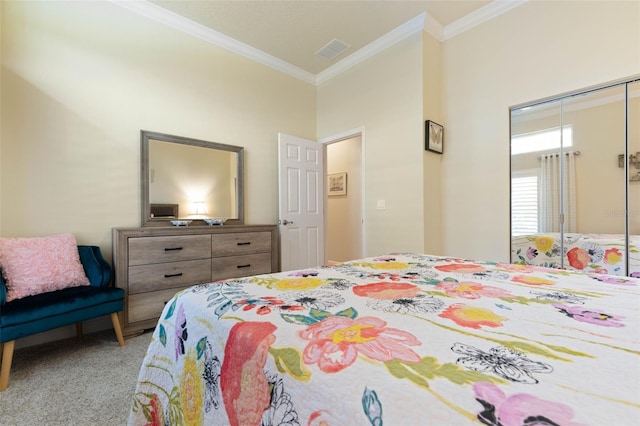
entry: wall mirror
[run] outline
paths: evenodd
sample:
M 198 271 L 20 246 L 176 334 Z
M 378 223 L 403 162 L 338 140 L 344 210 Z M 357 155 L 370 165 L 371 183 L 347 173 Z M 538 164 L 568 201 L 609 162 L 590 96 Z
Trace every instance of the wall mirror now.
M 169 226 L 171 220 L 190 220 L 190 226 L 207 225 L 204 219 L 213 218 L 224 218 L 227 224 L 244 224 L 244 148 L 237 146 L 141 130 L 141 186 L 142 226 Z
M 568 269 L 591 273 L 640 276 L 640 213 L 637 209 L 640 201 L 640 168 L 636 168 L 636 159 L 640 144 L 640 95 L 638 77 L 636 77 L 517 106 L 511 109 L 511 262 L 516 263 Z

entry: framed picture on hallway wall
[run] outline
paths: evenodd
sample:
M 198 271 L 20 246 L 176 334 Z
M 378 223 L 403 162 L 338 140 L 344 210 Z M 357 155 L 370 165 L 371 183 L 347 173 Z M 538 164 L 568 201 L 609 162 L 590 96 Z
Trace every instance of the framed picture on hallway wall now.
M 443 153 L 444 133 L 444 129 L 442 125 L 438 124 L 428 119 L 425 123 L 425 149 L 434 152 L 441 154 Z
M 347 195 L 347 175 L 346 171 L 341 173 L 328 174 L 328 195 L 330 196 Z

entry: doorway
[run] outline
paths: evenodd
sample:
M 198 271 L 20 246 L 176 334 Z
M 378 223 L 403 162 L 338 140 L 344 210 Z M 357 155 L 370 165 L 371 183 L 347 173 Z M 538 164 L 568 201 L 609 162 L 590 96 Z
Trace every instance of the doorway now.
M 327 172 L 326 229 L 327 263 L 340 262 L 364 257 L 364 188 L 363 141 L 362 132 L 345 138 L 325 142 L 326 174 Z

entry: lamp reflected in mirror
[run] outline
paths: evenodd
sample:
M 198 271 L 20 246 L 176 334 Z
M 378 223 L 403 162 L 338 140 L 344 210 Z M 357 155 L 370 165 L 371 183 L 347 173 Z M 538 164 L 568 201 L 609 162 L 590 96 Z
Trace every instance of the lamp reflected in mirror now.
M 193 203 L 193 213 L 191 217 L 195 219 L 203 219 L 207 217 L 208 212 L 205 201 L 197 201 Z

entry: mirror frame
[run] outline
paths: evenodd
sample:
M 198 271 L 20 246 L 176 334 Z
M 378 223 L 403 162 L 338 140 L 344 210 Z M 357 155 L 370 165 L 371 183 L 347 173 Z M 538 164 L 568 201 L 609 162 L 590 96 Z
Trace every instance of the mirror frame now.
M 149 131 L 141 130 L 141 227 L 160 226 L 170 226 L 170 218 L 151 218 L 150 200 L 149 175 L 150 170 L 149 159 L 149 144 L 150 140 L 154 140 L 179 144 L 219 150 L 237 153 L 237 185 L 238 189 L 237 200 L 237 207 L 238 218 L 228 218 L 224 224 L 244 224 L 244 149 L 243 147 L 196 139 L 172 135 Z M 194 220 L 189 226 L 209 226 L 202 220 Z

